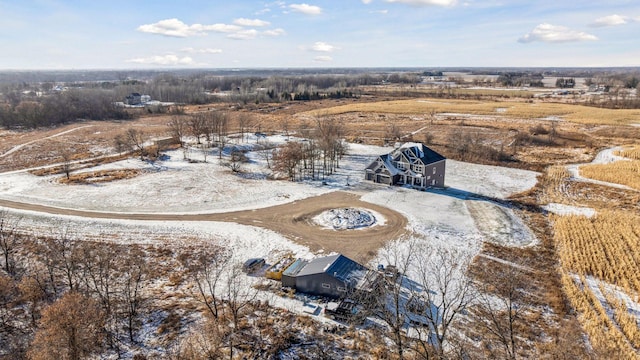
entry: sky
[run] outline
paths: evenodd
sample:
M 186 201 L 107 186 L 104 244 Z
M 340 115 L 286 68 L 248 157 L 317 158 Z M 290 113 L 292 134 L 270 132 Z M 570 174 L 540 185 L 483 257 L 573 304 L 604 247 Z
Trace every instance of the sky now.
M 88 69 L 241 68 L 364 67 L 585 67 L 640 66 L 640 0 L 527 0 L 296 0 L 292 1 L 214 0 L 149 1 L 145 0 L 0 0 L 0 70 Z

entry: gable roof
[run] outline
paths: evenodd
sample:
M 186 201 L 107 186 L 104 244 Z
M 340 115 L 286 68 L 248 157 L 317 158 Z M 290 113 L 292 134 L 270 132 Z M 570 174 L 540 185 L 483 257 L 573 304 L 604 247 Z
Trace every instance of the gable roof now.
M 433 163 L 447 159 L 440 154 L 420 143 L 404 143 L 399 149 L 402 153 L 410 152 L 416 157 L 420 159 L 425 165 Z
M 365 276 L 367 271 L 366 267 L 340 254 L 336 254 L 312 260 L 305 265 L 297 274 L 296 276 L 303 276 L 326 273 L 344 282 L 353 282 L 355 283 Z

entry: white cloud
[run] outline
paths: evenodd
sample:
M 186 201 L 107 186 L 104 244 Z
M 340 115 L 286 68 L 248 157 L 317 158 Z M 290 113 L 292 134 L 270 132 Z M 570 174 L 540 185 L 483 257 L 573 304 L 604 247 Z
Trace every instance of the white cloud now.
M 624 16 L 617 15 L 613 15 L 607 16 L 596 19 L 595 21 L 590 24 L 590 26 L 595 27 L 602 27 L 622 25 L 627 23 L 629 19 L 628 17 Z
M 519 42 L 524 43 L 528 43 L 536 41 L 555 43 L 598 40 L 596 36 L 583 32 L 573 30 L 563 26 L 558 26 L 544 23 L 537 26 L 529 33 L 518 39 Z
M 308 15 L 318 15 L 322 14 L 322 10 L 319 6 L 311 5 L 304 3 L 300 4 L 293 4 L 289 5 L 289 8 L 296 12 L 302 13 Z
M 324 42 L 315 42 L 313 46 L 310 48 L 314 51 L 321 52 L 331 52 L 337 49 L 333 46 Z
M 361 0 L 363 4 L 370 4 L 372 1 L 373 0 Z
M 370 13 L 378 14 L 382 14 L 384 15 L 388 13 L 388 10 L 384 9 L 383 10 L 379 10 L 371 11 Z
M 241 26 L 225 24 L 216 24 L 208 25 L 196 24 L 188 25 L 181 21 L 175 18 L 158 21 L 159 22 L 152 24 L 147 24 L 139 26 L 137 30 L 142 32 L 173 37 L 185 37 L 202 35 L 206 35 L 207 32 L 217 32 L 228 33 L 238 31 L 242 29 Z
M 143 58 L 137 58 L 126 60 L 126 62 L 133 63 L 149 65 L 162 65 L 166 66 L 185 65 L 190 65 L 194 63 L 192 57 L 183 57 L 181 58 L 175 55 L 169 54 L 171 55 L 158 56 L 154 56 Z
M 232 22 L 236 25 L 250 27 L 261 27 L 270 25 L 270 22 L 262 20 L 256 19 L 237 18 Z
M 182 52 L 190 53 L 209 54 L 214 54 L 223 53 L 222 49 L 213 48 L 209 48 L 195 49 L 191 47 L 181 49 Z
M 239 40 L 248 40 L 256 38 L 258 34 L 258 31 L 254 29 L 245 29 L 247 30 L 243 30 L 237 31 L 226 36 L 229 38 Z
M 286 34 L 285 30 L 281 28 L 276 28 L 278 29 L 266 30 L 261 34 L 268 36 L 279 36 L 284 35 Z
M 414 6 L 452 6 L 456 4 L 458 0 L 386 0 L 386 2 L 391 3 L 397 3 L 409 5 Z
M 333 61 L 333 58 L 329 56 L 316 56 L 314 59 L 315 62 L 329 62 Z

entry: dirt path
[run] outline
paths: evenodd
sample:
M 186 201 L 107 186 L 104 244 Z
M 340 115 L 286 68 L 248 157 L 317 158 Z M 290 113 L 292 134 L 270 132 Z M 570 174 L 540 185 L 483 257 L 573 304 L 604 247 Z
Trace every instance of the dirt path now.
M 76 131 L 80 129 L 90 127 L 94 125 L 83 125 L 85 126 L 81 126 L 57 133 L 53 135 L 29 141 L 15 146 L 6 152 L 2 154 L 0 154 L 0 158 L 5 157 L 15 152 L 28 145 L 41 141 L 54 138 L 57 137 Z
M 162 221 L 212 221 L 231 222 L 265 228 L 276 232 L 299 244 L 308 246 L 312 251 L 339 252 L 359 261 L 369 260 L 385 242 L 397 238 L 406 232 L 407 219 L 403 215 L 388 208 L 362 201 L 359 196 L 348 192 L 338 191 L 285 204 L 261 209 L 225 213 L 205 214 L 161 214 L 117 213 L 84 211 L 10 201 L 0 199 L 0 206 L 10 208 L 59 215 L 69 215 L 90 218 Z M 384 225 L 355 230 L 344 230 L 338 231 L 322 228 L 312 222 L 312 218 L 323 211 L 343 207 L 356 207 L 369 209 L 377 212 L 385 218 Z

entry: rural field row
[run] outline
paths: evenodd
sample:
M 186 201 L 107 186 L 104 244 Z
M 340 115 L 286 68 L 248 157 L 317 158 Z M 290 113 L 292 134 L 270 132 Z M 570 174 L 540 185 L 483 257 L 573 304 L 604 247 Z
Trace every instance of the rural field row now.
M 499 115 L 511 118 L 538 119 L 561 119 L 573 122 L 587 124 L 608 124 L 617 125 L 634 124 L 639 122 L 640 110 L 630 109 L 608 109 L 570 104 L 539 102 L 534 103 L 506 101 L 480 101 L 472 100 L 436 99 L 420 100 L 412 99 L 364 103 L 356 103 L 324 109 L 309 111 L 303 114 L 315 116 L 340 114 L 356 112 L 372 112 L 402 114 L 459 113 L 481 115 Z
M 624 358 L 637 358 L 640 347 L 640 332 L 638 328 L 638 317 L 631 311 L 637 303 L 640 292 L 640 276 L 637 271 L 640 264 L 640 216 L 632 213 L 619 211 L 605 211 L 592 218 L 574 215 L 553 217 L 555 238 L 562 268 L 563 287 L 573 307 L 581 313 L 580 320 L 594 347 L 598 351 L 617 354 Z M 600 284 L 594 288 L 586 278 L 593 278 Z M 608 288 L 602 284 L 610 284 Z

